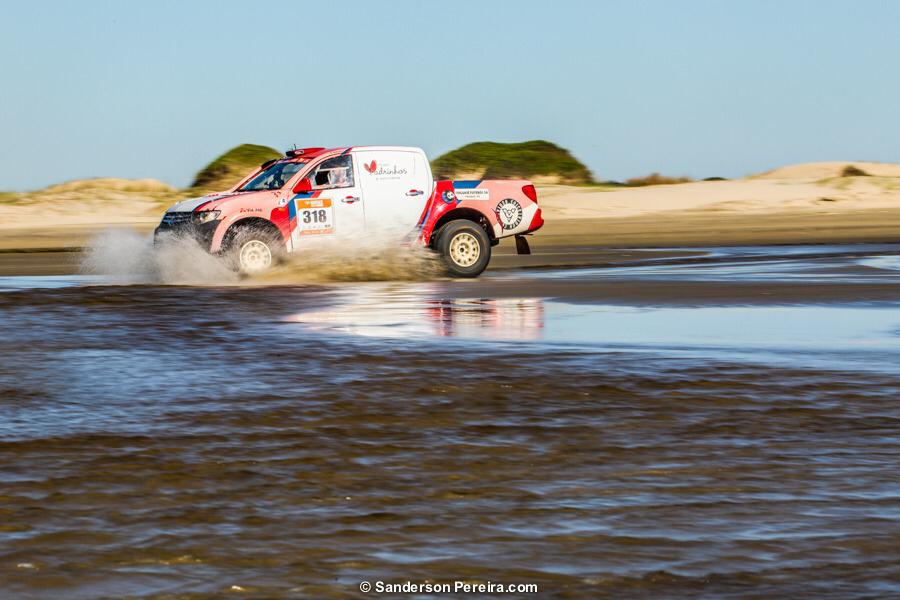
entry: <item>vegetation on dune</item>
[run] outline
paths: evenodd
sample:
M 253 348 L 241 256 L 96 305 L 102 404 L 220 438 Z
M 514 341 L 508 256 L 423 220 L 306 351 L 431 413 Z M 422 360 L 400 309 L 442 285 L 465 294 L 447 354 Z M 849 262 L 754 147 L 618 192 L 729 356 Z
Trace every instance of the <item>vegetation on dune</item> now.
M 15 192 L 0 192 L 0 204 L 16 204 L 22 201 L 26 194 Z
M 215 159 L 198 172 L 191 187 L 194 191 L 201 192 L 227 190 L 237 183 L 251 171 L 265 161 L 281 157 L 282 153 L 270 147 L 252 144 L 242 144 L 231 149 Z
M 584 185 L 601 190 L 610 191 L 618 188 L 685 183 L 694 181 L 687 176 L 671 177 L 655 172 L 643 177 L 630 178 L 624 182 L 611 180 L 596 181 L 588 168 L 574 157 L 569 151 L 543 139 L 519 143 L 478 142 L 469 144 L 440 156 L 432 161 L 432 169 L 437 179 L 456 179 L 465 178 L 488 179 L 521 178 L 534 180 L 538 183 L 548 183 L 554 181 L 565 184 Z M 719 177 L 710 177 L 704 181 L 724 181 Z
M 841 177 L 851 177 L 866 176 L 870 176 L 869 173 L 853 165 L 847 164 L 843 169 L 841 173 Z
M 162 206 L 171 204 L 192 194 L 177 189 L 162 182 L 151 179 L 134 180 L 114 178 L 95 178 L 93 179 L 75 180 L 49 186 L 40 190 L 24 192 L 0 192 L 0 205 L 24 205 L 55 202 L 68 207 L 81 203 L 87 203 L 99 206 L 115 203 L 155 203 Z
M 158 180 L 149 179 L 91 178 L 91 179 L 75 180 L 49 186 L 42 191 L 46 193 L 79 192 L 107 191 L 131 193 L 174 193 L 179 190 Z
M 627 187 L 625 183 L 619 181 L 613 180 L 607 180 L 605 181 L 597 181 L 586 184 L 580 184 L 583 186 L 592 188 L 600 190 L 611 191 L 623 187 Z
M 846 175 L 824 178 L 816 181 L 817 184 L 840 190 L 846 190 L 852 187 L 872 187 L 879 188 L 885 191 L 895 191 L 900 189 L 900 177 L 889 177 L 873 176 L 867 173 L 865 176 L 853 175 Z
M 242 144 L 231 149 L 215 159 L 198 172 L 189 188 L 180 190 L 160 181 L 149 179 L 98 178 L 75 180 L 52 185 L 40 190 L 24 192 L 0 192 L 0 205 L 27 204 L 38 201 L 45 202 L 52 199 L 70 203 L 82 200 L 95 202 L 125 201 L 132 199 L 149 200 L 162 206 L 171 204 L 182 199 L 201 195 L 210 192 L 227 190 L 266 160 L 283 156 L 283 154 L 269 147 L 251 144 Z
M 565 149 L 543 139 L 517 143 L 475 142 L 446 153 L 431 162 L 436 179 L 478 178 L 485 179 L 500 179 L 519 178 L 532 180 L 539 184 L 554 183 L 586 186 L 603 191 L 610 191 L 624 187 L 633 187 L 691 182 L 689 177 L 668 177 L 656 173 L 624 181 L 596 181 L 587 167 Z M 282 153 L 270 147 L 254 144 L 241 144 L 218 156 L 197 173 L 191 185 L 185 189 L 177 189 L 157 180 L 148 179 L 132 180 L 112 178 L 100 178 L 70 181 L 49 186 L 43 190 L 28 192 L 0 192 L 0 204 L 26 203 L 39 199 L 46 200 L 49 194 L 70 200 L 83 197 L 92 201 L 136 197 L 154 200 L 164 205 L 185 198 L 229 189 L 265 161 L 282 157 Z M 842 173 L 844 177 L 870 175 L 853 165 L 847 165 Z M 716 177 L 704 181 L 722 180 Z
M 560 183 L 581 184 L 593 183 L 593 177 L 589 170 L 567 150 L 547 141 L 536 140 L 518 143 L 475 142 L 447 153 L 433 160 L 431 165 L 437 179 L 454 179 L 462 176 L 469 177 L 477 174 L 478 178 L 491 179 L 516 178 L 532 179 L 539 178 L 554 178 Z
M 638 187 L 654 185 L 661 185 L 687 183 L 692 181 L 692 179 L 686 176 L 678 177 L 672 177 L 664 176 L 656 172 L 649 175 L 641 177 L 627 179 L 625 185 L 632 187 Z

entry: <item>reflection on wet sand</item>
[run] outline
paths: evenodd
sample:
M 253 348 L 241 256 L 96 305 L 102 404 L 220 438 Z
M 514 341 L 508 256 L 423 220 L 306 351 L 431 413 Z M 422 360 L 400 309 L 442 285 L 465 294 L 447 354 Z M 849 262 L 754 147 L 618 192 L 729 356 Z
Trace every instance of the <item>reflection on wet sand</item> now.
M 482 338 L 510 341 L 540 339 L 544 312 L 543 300 L 538 298 L 473 299 L 469 298 L 432 298 L 428 295 L 438 289 L 432 287 L 411 285 L 403 289 L 393 288 L 386 290 L 380 288 L 357 290 L 347 293 L 337 305 L 326 309 L 305 311 L 288 317 L 287 321 L 303 324 L 314 330 L 328 330 L 365 336 L 384 337 L 435 336 L 439 337 Z
M 707 302 L 697 306 L 665 305 L 632 306 L 623 303 L 573 302 L 564 297 L 553 299 L 510 297 L 447 297 L 449 289 L 445 284 L 358 284 L 342 290 L 327 308 L 311 308 L 286 317 L 287 322 L 300 324 L 304 331 L 347 334 L 369 337 L 417 339 L 422 343 L 430 338 L 452 338 L 490 343 L 517 341 L 535 343 L 540 347 L 589 348 L 593 351 L 632 351 L 805 368 L 900 372 L 900 312 L 893 303 L 786 303 L 773 298 L 774 302 L 732 303 L 723 306 Z M 565 293 L 567 282 L 552 278 L 540 288 L 552 294 Z M 681 267 L 673 267 L 673 277 L 680 277 Z M 456 293 L 469 295 L 472 291 L 462 287 Z M 773 297 L 763 288 L 762 300 Z M 638 268 L 637 278 L 645 276 Z
M 521 298 L 517 299 L 445 299 L 428 301 L 427 316 L 436 326 L 436 335 L 443 337 L 477 337 L 488 336 L 496 339 L 511 340 L 532 340 L 539 339 L 543 323 L 543 300 L 534 298 Z

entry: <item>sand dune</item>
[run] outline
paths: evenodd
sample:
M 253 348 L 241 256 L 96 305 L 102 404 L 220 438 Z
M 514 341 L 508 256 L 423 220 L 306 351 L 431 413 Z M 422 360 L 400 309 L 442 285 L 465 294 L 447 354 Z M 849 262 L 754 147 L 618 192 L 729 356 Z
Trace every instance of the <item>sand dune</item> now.
M 8 193 L 0 196 L 0 231 L 19 228 L 38 229 L 45 227 L 88 226 L 92 224 L 117 224 L 157 222 L 165 208 L 186 194 L 169 185 L 153 179 L 140 179 L 98 178 L 72 181 L 54 185 L 38 191 L 18 193 Z
M 887 163 L 810 163 L 786 167 L 743 179 L 724 181 L 711 181 L 629 188 L 598 189 L 589 187 L 555 186 L 541 186 L 539 200 L 547 215 L 570 219 L 631 217 L 656 213 L 703 211 L 710 213 L 750 214 L 769 214 L 781 212 L 834 212 L 900 208 L 900 164 Z M 841 171 L 849 164 L 877 176 L 867 177 L 840 177 Z
M 876 228 L 881 239 L 888 224 L 900 217 L 900 164 L 859 162 L 833 162 L 792 165 L 743 179 L 629 188 L 608 188 L 538 184 L 539 199 L 548 227 L 539 235 L 564 241 L 569 233 L 586 238 L 596 231 L 598 244 L 612 241 L 617 228 L 629 232 L 624 243 L 662 243 L 647 229 L 646 219 L 654 220 L 656 231 L 688 232 L 700 227 L 706 232 L 703 236 L 722 241 L 716 231 L 727 229 L 746 243 L 753 242 L 750 233 L 765 218 L 768 229 L 778 230 L 778 236 L 759 239 L 794 239 L 790 230 L 804 220 L 816 240 L 839 239 L 853 229 L 854 239 L 865 239 Z M 96 179 L 64 183 L 36 192 L 0 195 L 0 248 L 78 246 L 93 233 L 110 226 L 132 226 L 147 232 L 157 223 L 166 207 L 191 194 L 152 180 Z M 849 163 L 875 176 L 841 177 L 841 171 Z M 646 235 L 634 237 L 646 229 Z
M 854 211 L 881 208 L 900 208 L 900 177 L 895 181 L 865 182 L 861 181 L 822 183 L 808 181 L 765 179 L 694 183 L 603 191 L 567 186 L 547 186 L 539 189 L 539 200 L 548 218 L 556 217 L 570 219 L 630 217 L 655 213 L 693 211 L 722 212 L 750 214 L 803 211 Z
M 870 175 L 882 177 L 900 177 L 900 164 L 894 163 L 866 162 L 867 161 L 853 162 L 830 161 L 826 162 L 803 163 L 781 167 L 752 176 L 751 178 L 776 179 L 805 179 L 816 180 L 841 176 L 843 169 L 849 165 L 853 166 L 864 171 Z
M 135 193 L 169 193 L 178 192 L 176 188 L 165 183 L 154 179 L 140 179 L 104 178 L 94 178 L 92 179 L 76 180 L 50 186 L 38 193 L 51 194 L 71 192 L 101 191 Z

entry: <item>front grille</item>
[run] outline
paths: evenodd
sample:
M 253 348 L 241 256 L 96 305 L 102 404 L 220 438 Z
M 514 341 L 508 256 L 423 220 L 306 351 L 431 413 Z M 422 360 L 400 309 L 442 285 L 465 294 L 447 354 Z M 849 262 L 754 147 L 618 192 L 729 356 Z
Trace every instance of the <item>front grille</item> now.
M 162 224 L 164 225 L 171 226 L 180 225 L 191 221 L 192 212 L 168 212 L 163 215 Z

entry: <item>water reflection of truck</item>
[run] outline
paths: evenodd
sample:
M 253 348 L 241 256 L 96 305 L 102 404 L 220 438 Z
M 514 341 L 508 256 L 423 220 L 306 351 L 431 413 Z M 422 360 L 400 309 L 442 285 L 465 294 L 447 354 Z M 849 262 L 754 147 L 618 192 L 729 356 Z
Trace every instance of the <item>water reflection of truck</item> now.
M 510 298 L 508 299 L 445 299 L 428 301 L 425 320 L 433 325 L 435 334 L 442 337 L 485 338 L 496 340 L 535 340 L 540 338 L 544 325 L 544 311 L 543 300 L 538 298 Z
M 366 336 L 407 338 L 437 336 L 441 337 L 519 341 L 541 339 L 544 334 L 544 301 L 540 298 L 454 298 L 426 297 L 434 293 L 441 293 L 442 288 L 419 288 L 417 292 L 396 294 L 389 291 L 362 286 L 345 289 L 340 303 L 315 309 L 307 309 L 285 319 L 291 322 L 300 323 L 315 330 L 329 330 Z
M 288 151 L 285 157 L 266 162 L 228 191 L 178 203 L 167 211 L 155 233 L 158 242 L 167 235 L 189 234 L 211 252 L 226 256 L 236 268 L 248 274 L 268 269 L 280 255 L 302 249 L 312 239 L 325 236 L 351 240 L 366 236 L 402 239 L 413 232 L 420 243 L 438 252 L 451 275 L 474 278 L 488 266 L 492 247 L 506 237 L 515 237 L 518 253 L 529 253 L 525 236 L 544 225 L 534 186 L 525 180 L 434 181 L 426 155 L 421 149 L 405 147 L 353 147 L 330 149 L 312 148 Z

